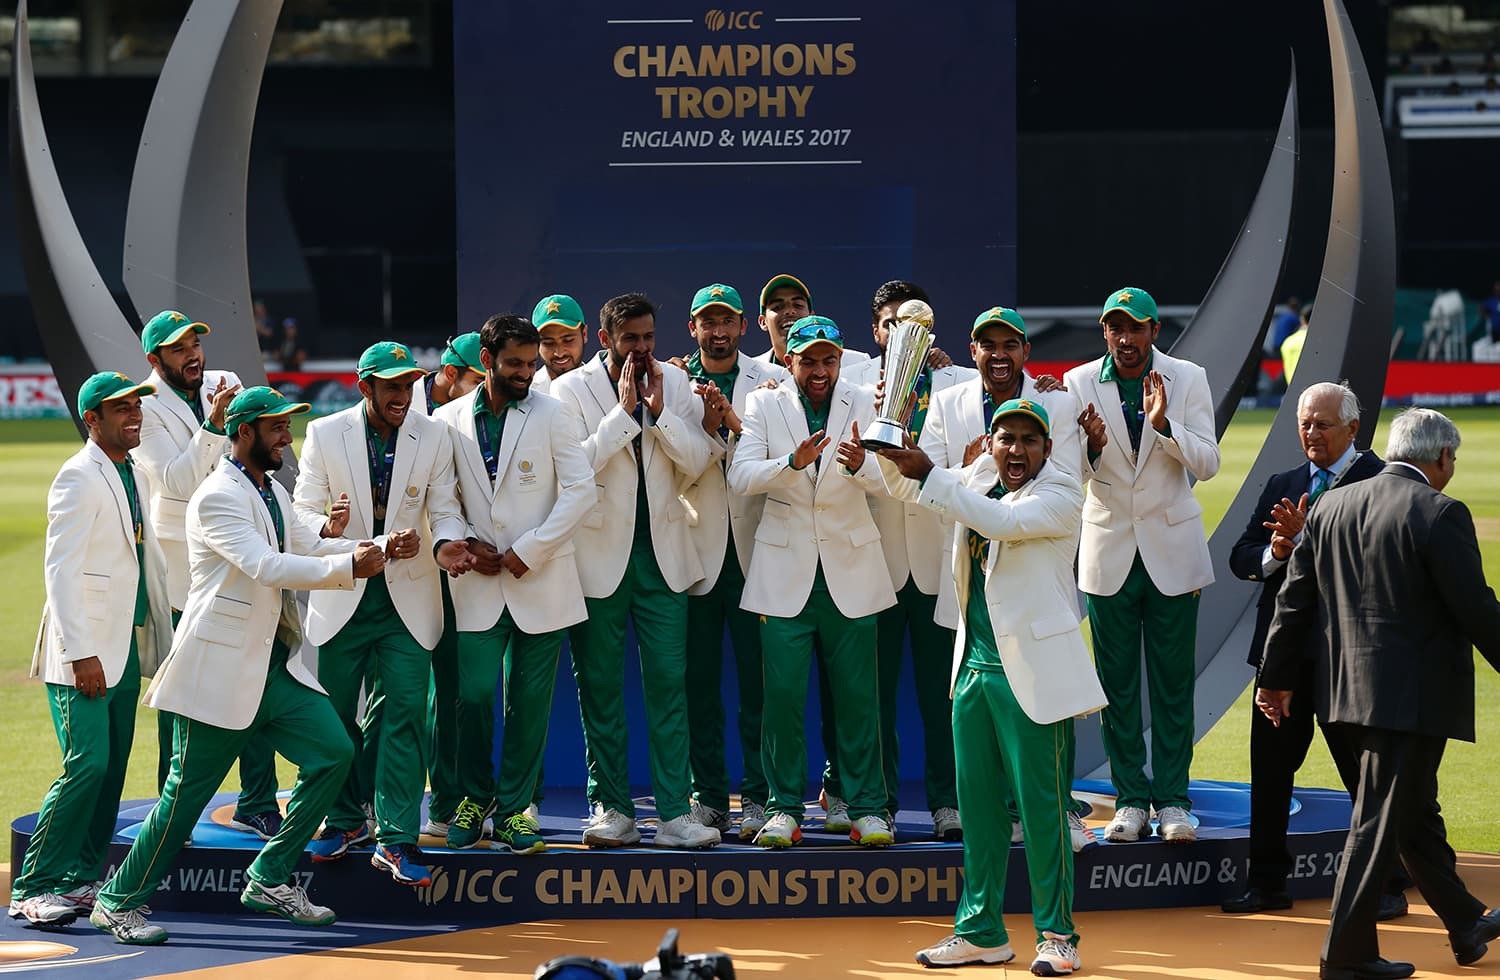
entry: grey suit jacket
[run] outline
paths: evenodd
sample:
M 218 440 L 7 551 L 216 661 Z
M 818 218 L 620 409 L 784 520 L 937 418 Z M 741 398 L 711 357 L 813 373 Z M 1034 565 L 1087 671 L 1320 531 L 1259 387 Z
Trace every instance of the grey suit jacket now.
M 1293 689 L 1298 657 L 1316 656 L 1317 692 L 1297 692 L 1329 722 L 1354 724 L 1438 737 L 1474 741 L 1474 665 L 1471 644 L 1500 671 L 1500 602 L 1486 583 L 1473 521 L 1466 505 L 1431 488 L 1420 473 L 1404 465 L 1391 464 L 1373 478 L 1324 493 L 1310 515 L 1305 539 L 1293 552 L 1267 641 L 1260 686 L 1275 690 Z M 1321 630 L 1322 642 L 1308 643 Z

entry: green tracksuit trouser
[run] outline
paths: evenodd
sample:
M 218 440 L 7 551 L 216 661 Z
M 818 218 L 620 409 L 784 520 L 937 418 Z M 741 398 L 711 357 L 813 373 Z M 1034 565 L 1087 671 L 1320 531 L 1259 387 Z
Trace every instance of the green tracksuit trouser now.
M 979 946 L 998 947 L 1009 941 L 1002 915 L 1012 826 L 1005 808 L 995 806 L 999 789 L 1017 802 L 1023 827 L 1034 926 L 1039 944 L 1044 932 L 1077 941 L 1073 926 L 1074 860 L 1066 814 L 1070 804 L 1071 773 L 1067 768 L 1067 730 L 1073 727 L 1072 719 L 1045 725 L 1032 722 L 1020 707 L 1003 671 L 962 668 L 953 700 L 953 728 L 959 804 L 964 821 L 964 887 L 955 918 L 955 934 Z
M 1097 668 L 1109 705 L 1102 711 L 1102 735 L 1117 796 L 1116 807 L 1174 806 L 1189 808 L 1188 781 L 1193 749 L 1196 628 L 1199 592 L 1167 597 L 1155 588 L 1138 553 L 1121 589 L 1114 596 L 1086 596 Z M 1152 722 L 1151 779 L 1145 775 L 1146 756 L 1141 701 L 1142 641 Z
M 49 893 L 59 894 L 96 880 L 118 817 L 120 798 L 133 741 L 141 681 L 136 641 L 133 630 L 127 663 L 119 681 L 100 698 L 85 697 L 72 686 L 45 684 L 53 724 L 62 754 L 62 772 L 46 793 L 20 871 L 11 887 L 13 900 Z
M 236 814 L 252 815 L 277 809 L 278 785 L 274 751 L 264 738 L 255 738 L 248 743 L 239 760 L 240 792 L 236 807 Z M 159 793 L 164 785 L 169 771 L 173 747 L 174 719 L 172 713 L 157 711 L 156 715 L 158 744 L 157 786 Z M 172 615 L 174 630 L 180 621 L 181 610 L 173 609 Z
M 691 767 L 695 797 L 706 806 L 725 812 L 729 807 L 729 780 L 724 735 L 726 718 L 722 691 L 724 631 L 727 626 L 733 649 L 739 696 L 736 718 L 743 762 L 741 801 L 766 804 L 767 786 L 761 759 L 761 738 L 763 703 L 761 643 L 758 616 L 739 608 L 745 579 L 731 537 L 721 572 L 712 590 L 702 596 L 688 596 L 687 699 L 691 744 Z
M 364 804 L 373 800 L 380 844 L 387 846 L 417 842 L 421 822 L 420 811 L 428 764 L 427 697 L 432 655 L 411 634 L 393 603 L 384 574 L 366 580 L 366 588 L 353 615 L 334 637 L 318 649 L 318 677 L 355 750 L 355 760 L 326 820 L 327 826 L 347 831 L 360 827 L 365 820 Z M 369 692 L 371 702 L 362 727 L 358 701 L 362 685 Z M 367 740 L 374 755 L 367 763 Z
M 802 611 L 794 617 L 761 616 L 761 639 L 764 670 L 765 711 L 762 732 L 762 757 L 769 789 L 768 813 L 785 813 L 800 821 L 803 815 L 808 766 L 804 720 L 809 673 L 814 656 L 814 641 L 821 642 L 833 703 L 838 720 L 835 753 L 851 820 L 884 813 L 888 794 L 883 780 L 880 748 L 877 671 L 872 654 L 877 638 L 876 614 L 851 619 L 841 614 L 819 575 Z
M 463 797 L 458 775 L 459 745 L 457 727 L 458 695 L 458 636 L 447 573 L 441 575 L 444 628 L 442 636 L 432 652 L 427 711 L 429 752 L 430 817 L 445 822 L 451 819 Z
M 588 774 L 587 791 L 589 802 L 634 817 L 628 767 L 628 735 L 624 705 L 624 640 L 627 617 L 633 621 L 637 639 L 647 722 L 652 786 L 659 818 L 663 823 L 688 812 L 691 788 L 686 680 L 688 595 L 672 590 L 662 578 L 648 534 L 639 533 L 621 583 L 611 596 L 586 599 L 588 619 L 568 631 L 583 727 Z
M 897 794 L 900 750 L 897 721 L 898 686 L 906 638 L 910 636 L 914 680 L 924 739 L 924 776 L 927 810 L 957 806 L 953 751 L 952 704 L 948 695 L 956 632 L 935 623 L 936 596 L 922 593 L 910 576 L 897 595 L 897 604 L 878 613 L 878 640 L 881 741 L 888 810 L 893 817 L 899 809 Z
M 458 633 L 458 776 L 463 795 L 483 805 L 494 798 L 500 820 L 522 811 L 531 803 L 545 748 L 563 629 L 532 635 L 519 630 L 507 608 L 489 630 Z M 502 675 L 504 679 L 503 735 L 498 784 L 492 763 L 495 722 L 495 692 Z
M 272 887 L 285 884 L 344 782 L 355 750 L 329 698 L 294 679 L 285 668 L 286 649 L 278 640 L 257 713 L 246 730 L 224 729 L 182 716 L 176 718 L 172 767 L 160 797 L 146 818 L 126 858 L 100 892 L 98 900 L 107 910 L 118 911 L 143 906 L 170 870 L 184 840 L 250 738 L 265 734 L 276 751 L 300 769 L 280 831 L 260 850 L 246 873 L 258 883 Z

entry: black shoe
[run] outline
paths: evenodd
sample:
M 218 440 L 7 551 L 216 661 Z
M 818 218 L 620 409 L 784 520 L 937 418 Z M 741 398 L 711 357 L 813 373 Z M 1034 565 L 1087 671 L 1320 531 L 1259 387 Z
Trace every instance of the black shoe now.
M 1398 980 L 1412 976 L 1415 971 L 1414 965 L 1407 962 L 1389 961 L 1382 958 L 1362 963 L 1339 966 L 1320 963 L 1320 980 Z
M 1272 910 L 1290 909 L 1294 904 L 1290 896 L 1285 890 L 1270 890 L 1252 886 L 1243 894 L 1237 897 L 1223 902 L 1220 907 L 1223 912 L 1233 914 L 1246 914 Z
M 1487 953 L 1487 943 L 1500 936 L 1500 908 L 1480 917 L 1471 929 L 1461 935 L 1450 935 L 1450 944 L 1459 965 L 1468 966 L 1480 960 Z
M 1381 895 L 1376 917 L 1377 921 L 1387 921 L 1402 917 L 1408 914 L 1408 901 L 1403 893 L 1387 893 Z

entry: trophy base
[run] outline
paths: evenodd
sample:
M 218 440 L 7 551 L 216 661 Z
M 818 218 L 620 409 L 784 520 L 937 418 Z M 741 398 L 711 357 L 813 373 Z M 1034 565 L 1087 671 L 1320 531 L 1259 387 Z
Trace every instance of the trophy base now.
M 901 424 L 880 418 L 863 433 L 859 443 L 866 449 L 899 449 L 904 447 L 907 431 Z

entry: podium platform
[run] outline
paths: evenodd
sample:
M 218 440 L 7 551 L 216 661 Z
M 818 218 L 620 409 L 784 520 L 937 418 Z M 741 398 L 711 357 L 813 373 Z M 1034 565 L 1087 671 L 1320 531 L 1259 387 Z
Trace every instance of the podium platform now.
M 821 810 L 810 805 L 802 845 L 783 851 L 768 851 L 732 838 L 706 851 L 674 851 L 650 847 L 656 821 L 650 797 L 637 800 L 642 847 L 590 850 L 579 843 L 586 803 L 579 788 L 548 789 L 539 820 L 548 851 L 522 857 L 501 849 L 447 850 L 436 837 L 421 840 L 434 876 L 430 887 L 401 886 L 369 863 L 370 846 L 353 849 L 340 861 L 314 864 L 306 855 L 295 873 L 315 901 L 334 908 L 342 920 L 413 925 L 504 924 L 541 920 L 632 918 L 652 919 L 889 916 L 951 917 L 962 888 L 962 846 L 933 840 L 927 812 L 904 810 L 897 815 L 897 844 L 885 849 L 863 849 L 842 836 L 821 833 Z M 1249 791 L 1245 784 L 1193 781 L 1190 790 L 1199 827 L 1197 842 L 1168 844 L 1154 837 L 1133 844 L 1104 843 L 1101 830 L 1114 813 L 1108 782 L 1079 780 L 1074 792 L 1094 808 L 1085 821 L 1100 840 L 1076 856 L 1076 911 L 1211 905 L 1244 890 L 1248 855 Z M 237 898 L 259 839 L 228 827 L 235 799 L 227 794 L 214 798 L 194 830 L 194 847 L 181 851 L 169 875 L 148 903 L 157 911 L 218 915 L 242 914 Z M 1296 899 L 1331 896 L 1350 815 L 1349 799 L 1341 790 L 1297 789 L 1294 796 L 1289 842 L 1295 864 L 1289 888 Z M 105 871 L 120 861 L 154 800 L 123 804 Z M 1005 905 L 1007 913 L 1027 913 L 1030 906 L 1024 849 L 1012 847 Z M 35 813 L 12 824 L 13 867 L 18 867 L 35 825 Z M 904 796 L 920 800 L 920 788 L 912 785 Z

